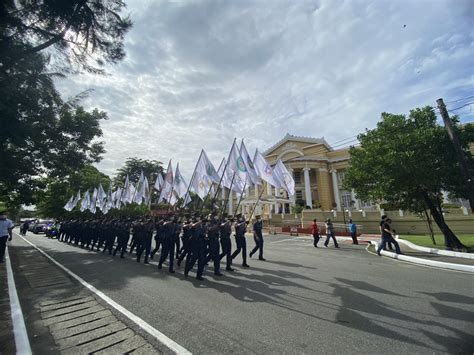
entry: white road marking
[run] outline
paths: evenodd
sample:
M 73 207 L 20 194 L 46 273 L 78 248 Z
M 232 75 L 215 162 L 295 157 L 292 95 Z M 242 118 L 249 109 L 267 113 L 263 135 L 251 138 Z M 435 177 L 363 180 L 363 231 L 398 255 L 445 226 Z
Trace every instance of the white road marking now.
M 19 300 L 17 292 L 15 283 L 8 251 L 8 247 L 7 246 L 5 255 L 7 272 L 8 288 L 10 303 L 14 337 L 16 349 L 16 354 L 32 354 L 32 352 L 24 320 L 23 314 Z
M 84 286 L 90 290 L 111 306 L 124 315 L 171 350 L 172 351 L 177 354 L 192 354 L 191 352 L 168 337 L 139 317 L 114 301 L 109 297 L 100 291 L 54 259 L 41 249 L 20 235 L 15 233 L 26 242 L 35 248 L 46 257 L 63 270 L 78 281 Z

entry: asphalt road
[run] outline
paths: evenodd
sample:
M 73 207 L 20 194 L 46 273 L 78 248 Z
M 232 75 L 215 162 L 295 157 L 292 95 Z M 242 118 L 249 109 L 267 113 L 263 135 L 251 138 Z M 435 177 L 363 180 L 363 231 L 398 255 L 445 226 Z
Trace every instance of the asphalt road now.
M 195 281 L 193 272 L 185 280 L 182 268 L 177 268 L 176 274 L 169 274 L 165 268 L 159 272 L 155 262 L 150 265 L 139 264 L 129 255 L 124 259 L 86 250 L 28 233 L 27 238 L 59 262 L 120 304 L 190 351 L 197 354 L 226 353 L 290 354 L 315 353 L 474 353 L 474 277 L 469 274 L 422 267 L 368 254 L 364 245 L 341 244 L 341 248 L 314 248 L 309 239 L 284 236 L 269 236 L 265 238 L 265 262 L 249 258 L 250 269 L 240 268 L 241 258 L 237 257 L 234 273 L 225 273 L 224 277 L 214 277 L 211 266 L 206 268 L 204 282 Z M 22 244 L 15 237 L 13 247 Z M 253 241 L 248 237 L 248 245 L 253 247 Z

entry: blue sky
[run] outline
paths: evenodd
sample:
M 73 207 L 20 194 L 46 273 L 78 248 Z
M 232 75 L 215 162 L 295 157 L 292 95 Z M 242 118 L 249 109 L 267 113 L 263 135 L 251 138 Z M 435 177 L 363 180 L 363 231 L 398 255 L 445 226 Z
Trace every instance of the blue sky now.
M 403 0 L 383 1 L 302 0 L 142 1 L 125 1 L 134 24 L 126 39 L 126 58 L 120 64 L 107 68 L 109 75 L 105 77 L 82 74 L 63 79 L 57 84 L 65 98 L 87 89 L 95 90 L 83 104 L 88 108 L 96 107 L 108 112 L 110 119 L 102 123 L 106 153 L 98 168 L 111 176 L 130 156 L 160 160 L 166 165 L 169 158 L 179 163 L 184 176 L 189 177 L 202 147 L 216 165 L 227 155 L 234 137 L 244 138 L 251 155 L 256 147 L 263 152 L 288 133 L 301 136 L 323 137 L 331 144 L 374 127 L 382 112 L 407 113 L 411 108 L 435 104 L 437 98 L 443 97 L 451 110 L 474 100 L 458 100 L 474 94 L 474 2 L 467 0 Z M 474 104 L 456 111 L 464 122 L 474 121 Z

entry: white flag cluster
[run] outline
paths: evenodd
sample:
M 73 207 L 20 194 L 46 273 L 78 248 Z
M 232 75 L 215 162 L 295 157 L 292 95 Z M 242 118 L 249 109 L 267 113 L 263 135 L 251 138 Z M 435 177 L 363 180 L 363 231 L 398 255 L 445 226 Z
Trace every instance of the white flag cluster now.
M 147 177 L 142 171 L 136 184 L 130 181 L 128 174 L 123 185 L 114 189 L 110 183 L 107 192 L 100 183 L 98 187 L 86 191 L 82 197 L 80 191 L 71 197 L 63 208 L 68 211 L 72 211 L 79 203 L 79 209 L 83 212 L 88 210 L 95 214 L 98 208 L 105 215 L 113 208 L 120 209 L 122 205 L 132 204 L 150 204 L 152 193 L 150 186 L 159 192 L 158 203 L 166 203 L 174 206 L 179 199 L 183 199 L 182 207 L 191 202 L 190 190 L 203 200 L 208 196 L 215 195 L 216 191 L 223 187 L 231 190 L 240 195 L 244 194 L 247 187 L 266 183 L 278 189 L 283 188 L 291 198 L 295 193 L 295 181 L 281 160 L 277 160 L 274 169 L 257 149 L 252 160 L 243 141 L 239 147 L 234 139 L 227 159 L 223 158 L 217 171 L 204 150 L 202 149 L 189 185 L 186 182 L 177 163 L 175 171 L 170 159 L 165 175 L 158 171 L 156 179 L 151 186 Z

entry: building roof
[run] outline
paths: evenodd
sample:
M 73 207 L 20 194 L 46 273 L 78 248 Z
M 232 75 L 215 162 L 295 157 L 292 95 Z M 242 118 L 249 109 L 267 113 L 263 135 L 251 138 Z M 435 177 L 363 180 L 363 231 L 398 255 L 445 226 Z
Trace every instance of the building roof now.
M 292 134 L 287 133 L 283 138 L 271 147 L 266 150 L 263 154 L 265 156 L 278 147 L 289 141 L 295 141 L 307 143 L 312 144 L 321 144 L 325 145 L 328 148 L 329 152 L 333 150 L 329 144 L 328 144 L 324 138 L 325 137 L 319 138 L 307 137 L 291 135 Z

